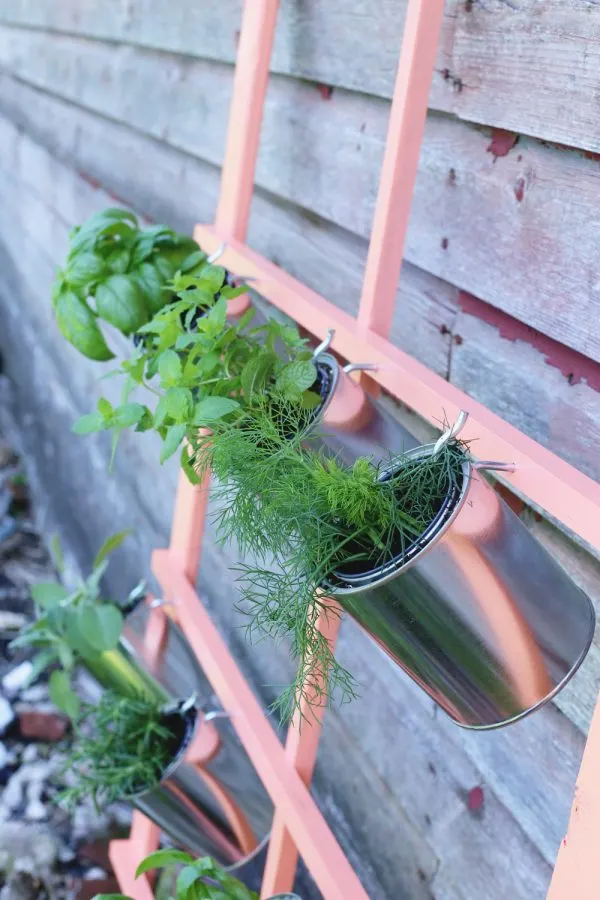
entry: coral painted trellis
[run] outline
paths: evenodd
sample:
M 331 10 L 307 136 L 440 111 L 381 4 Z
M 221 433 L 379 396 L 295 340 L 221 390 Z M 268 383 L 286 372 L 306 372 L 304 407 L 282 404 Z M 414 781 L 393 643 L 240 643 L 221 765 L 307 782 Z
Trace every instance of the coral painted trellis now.
M 443 410 L 451 421 L 462 408 L 471 413 L 464 438 L 476 438 L 480 456 L 511 460 L 516 470 L 506 476 L 516 489 L 600 549 L 600 486 L 389 343 L 387 339 L 399 280 L 403 250 L 445 0 L 409 0 L 382 172 L 358 318 L 351 317 L 245 246 L 268 75 L 279 0 L 245 0 L 220 197 L 215 226 L 197 226 L 194 237 L 209 254 L 226 242 L 221 262 L 231 271 L 252 279 L 257 291 L 320 340 L 334 327 L 333 350 L 346 359 L 367 359 L 377 364 L 374 382 L 434 424 Z M 326 900 L 367 900 L 367 895 L 308 791 L 316 759 L 320 735 L 320 722 L 301 730 L 292 726 L 283 747 L 206 611 L 194 587 L 199 564 L 208 486 L 192 487 L 182 473 L 178 488 L 169 549 L 154 551 L 152 567 L 166 595 L 177 611 L 177 618 L 274 803 L 275 813 L 262 889 L 262 898 L 291 889 L 300 853 Z M 600 783 L 595 766 L 600 754 L 600 708 L 598 704 L 582 766 L 569 831 L 561 847 L 549 895 L 550 900 L 596 900 L 600 896 L 597 845 L 600 822 Z M 122 889 L 138 900 L 150 900 L 153 892 L 147 879 L 134 880 L 134 869 L 142 857 L 158 845 L 158 830 L 137 812 L 129 840 L 113 842 L 110 854 Z M 322 616 L 321 627 L 333 645 L 339 625 L 339 616 Z

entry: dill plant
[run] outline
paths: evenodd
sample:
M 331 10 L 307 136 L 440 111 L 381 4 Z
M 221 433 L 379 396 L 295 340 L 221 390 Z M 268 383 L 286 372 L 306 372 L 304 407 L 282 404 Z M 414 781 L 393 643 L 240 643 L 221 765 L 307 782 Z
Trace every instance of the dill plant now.
M 219 538 L 226 543 L 235 538 L 243 556 L 252 555 L 253 561 L 238 565 L 243 610 L 249 615 L 248 630 L 251 637 L 288 638 L 299 665 L 295 679 L 274 703 L 284 720 L 290 718 L 306 699 L 313 708 L 336 696 L 342 703 L 355 695 L 355 685 L 351 674 L 339 664 L 317 625 L 320 610 L 332 611 L 326 600 L 327 585 L 350 566 L 357 571 L 372 570 L 401 556 L 418 539 L 434 519 L 449 491 L 458 483 L 465 446 L 456 441 L 447 444 L 437 456 L 414 460 L 410 456 L 391 459 L 397 469 L 393 477 L 382 479 L 383 467 L 362 456 L 350 468 L 324 453 L 299 410 L 290 404 L 279 403 L 277 420 L 273 418 L 271 399 L 257 397 L 235 424 L 217 423 L 210 436 L 197 434 L 193 442 L 193 462 L 200 476 L 210 470 L 216 479 L 215 491 L 219 504 L 215 517 Z

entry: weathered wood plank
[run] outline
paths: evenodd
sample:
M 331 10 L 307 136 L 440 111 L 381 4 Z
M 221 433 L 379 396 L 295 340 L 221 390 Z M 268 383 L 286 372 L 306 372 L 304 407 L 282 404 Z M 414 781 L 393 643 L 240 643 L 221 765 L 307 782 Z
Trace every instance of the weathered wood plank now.
M 525 788 L 525 771 L 537 764 L 525 739 L 518 742 L 519 752 L 503 762 L 507 769 L 488 767 L 485 775 L 461 742 L 462 733 L 440 710 L 436 713 L 433 702 L 381 652 L 373 653 L 373 644 L 352 622 L 346 621 L 343 627 L 338 656 L 359 677 L 361 697 L 341 711 L 346 730 L 366 750 L 372 766 L 394 794 L 401 796 L 404 810 L 428 837 L 441 859 L 437 880 L 442 885 L 446 879 L 457 885 L 466 896 L 498 900 L 509 898 L 544 898 L 550 874 L 550 860 L 543 861 L 538 848 L 544 844 L 544 828 L 556 829 L 556 822 L 541 823 L 531 830 L 523 812 L 527 801 L 543 791 L 546 778 L 557 761 L 540 762 L 540 769 L 532 784 Z M 551 821 L 560 818 L 563 806 L 568 812 L 570 796 L 564 784 L 548 800 Z M 483 804 L 480 810 L 469 810 L 469 795 L 472 789 L 483 787 Z M 512 781 L 524 790 L 520 800 L 503 788 L 504 783 Z M 378 705 L 377 715 L 369 714 L 373 704 Z M 574 731 L 565 718 L 563 728 Z
M 600 171 L 595 161 L 524 139 L 504 158 L 489 153 L 490 135 L 456 121 L 434 115 L 427 126 L 405 257 L 412 263 L 486 301 L 595 360 L 600 360 L 600 336 L 586 325 L 598 315 L 600 283 L 594 224 L 600 199 Z M 103 44 L 84 45 L 76 38 L 0 30 L 0 62 L 24 79 L 111 118 L 117 119 L 218 167 L 224 147 L 227 104 L 231 89 L 231 69 L 210 63 Z M 326 101 L 311 85 L 274 77 L 269 90 L 256 181 L 263 189 L 365 238 L 369 235 L 387 124 L 387 102 L 339 91 Z M 148 83 L 156 82 L 152 104 L 147 103 Z
M 271 68 L 274 72 L 389 98 L 392 94 L 408 0 L 383 0 L 377 4 L 372 0 L 304 0 L 300 3 L 283 3 L 280 7 Z M 230 64 L 234 64 L 241 17 L 242 0 L 208 0 L 191 5 L 182 0 L 134 0 L 126 4 L 119 0 L 112 0 L 99 6 L 51 0 L 41 4 L 31 0 L 0 0 L 0 22 L 43 30 L 60 31 L 80 36 L 143 47 Z M 439 73 L 449 64 L 457 0 L 448 0 L 438 63 Z M 443 109 L 444 97 L 450 97 L 451 88 L 440 74 L 436 81 L 433 97 L 434 105 Z
M 600 78 L 600 6 L 588 0 L 520 0 L 519 4 L 496 0 L 468 4 L 457 0 L 448 1 L 430 106 L 467 119 L 594 151 L 600 150 L 595 100 Z M 312 0 L 301 4 L 282 4 L 272 64 L 274 72 L 385 97 L 391 97 L 407 0 L 361 0 Z M 99 6 L 54 0 L 41 4 L 32 0 L 0 0 L 0 21 L 14 25 L 54 30 L 230 63 L 234 61 L 242 0 L 211 0 L 191 7 L 182 0 L 134 0 L 128 4 L 112 0 Z
M 534 434 L 541 443 L 595 478 L 599 478 L 598 449 L 600 438 L 600 393 L 583 380 L 573 379 L 527 342 L 503 337 L 497 327 L 460 310 L 455 323 L 450 367 L 451 381 L 526 433 Z
M 209 165 L 157 143 L 141 135 L 33 91 L 0 75 L 0 106 L 18 124 L 34 130 L 54 151 L 67 157 L 117 195 L 154 218 L 190 231 L 196 220 L 212 221 L 219 187 L 218 171 Z M 256 194 L 249 233 L 252 245 L 349 312 L 357 309 L 367 248 L 366 241 L 298 209 L 293 209 L 264 194 Z M 446 375 L 452 325 L 456 308 L 456 291 L 450 286 L 406 263 L 391 334 L 394 342 L 441 374 Z M 74 222 L 82 220 L 76 209 L 72 181 L 41 146 L 24 137 L 19 151 L 32 157 L 19 163 L 23 178 L 37 190 L 50 181 L 53 185 L 53 203 Z M 0 141 L 0 158 L 11 164 L 7 155 L 8 140 Z
M 447 373 L 450 348 L 453 354 L 452 380 L 515 424 L 596 478 L 600 475 L 594 436 L 598 430 L 598 394 L 583 382 L 572 385 L 533 348 L 501 339 L 494 329 L 463 313 L 460 325 L 455 324 L 456 300 L 453 289 L 414 267 L 406 264 L 392 336 L 394 341 L 437 371 Z M 2 81 L 1 103 L 24 127 L 36 127 L 48 145 L 76 160 L 78 165 L 136 206 L 188 230 L 196 218 L 212 219 L 218 184 L 217 173 L 209 167 L 112 123 L 103 121 L 8 80 Z M 281 206 L 260 193 L 255 200 L 250 239 L 254 245 L 344 308 L 354 310 L 366 251 L 364 241 L 314 218 Z M 15 127 L 5 123 L 0 154 L 9 166 L 17 165 L 23 177 L 38 191 L 50 190 L 49 201 L 72 223 L 83 218 L 69 173 L 44 148 L 24 136 L 19 145 L 20 163 L 5 129 Z M 562 437 L 557 430 L 558 402 L 562 415 L 581 427 L 568 427 Z M 537 403 L 523 402 L 538 391 Z M 53 229 L 47 237 L 53 240 L 57 234 Z M 149 166 L 154 178 L 145 177 Z M 496 335 L 491 345 L 487 336 Z

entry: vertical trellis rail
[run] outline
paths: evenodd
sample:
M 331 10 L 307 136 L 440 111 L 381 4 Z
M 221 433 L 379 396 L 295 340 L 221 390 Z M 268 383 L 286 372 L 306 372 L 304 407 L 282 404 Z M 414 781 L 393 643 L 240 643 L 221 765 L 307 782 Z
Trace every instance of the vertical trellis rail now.
M 438 40 L 444 11 L 444 0 L 409 0 L 387 142 L 358 318 L 349 316 L 245 245 L 278 0 L 245 0 L 216 226 L 197 225 L 194 236 L 210 254 L 227 242 L 221 261 L 230 270 L 252 278 L 257 291 L 319 339 L 332 327 L 336 328 L 334 349 L 347 359 L 368 359 L 378 364 L 374 382 L 433 422 L 437 422 L 443 409 L 450 418 L 462 407 L 471 413 L 467 437 L 477 437 L 480 456 L 514 461 L 516 468 L 507 478 L 526 496 L 600 548 L 600 486 L 386 341 L 394 306 Z M 153 569 L 166 594 L 178 608 L 180 622 L 200 662 L 273 801 L 275 814 L 261 897 L 291 888 L 300 852 L 326 900 L 368 900 L 367 895 L 308 792 L 318 751 L 322 716 L 301 730 L 291 728 L 284 749 L 195 591 L 209 485 L 193 488 L 182 474 L 178 488 L 169 550 L 154 551 Z M 600 783 L 595 770 L 600 748 L 600 706 L 596 713 L 582 769 L 569 835 L 561 851 L 550 900 L 595 900 L 600 894 L 596 872 L 597 831 L 600 827 Z M 122 887 L 138 900 L 149 900 L 151 892 L 148 881 L 133 882 L 132 872 L 138 861 L 157 842 L 156 828 L 137 815 L 129 841 L 113 842 L 111 856 Z M 339 616 L 322 613 L 320 625 L 333 646 L 339 625 Z

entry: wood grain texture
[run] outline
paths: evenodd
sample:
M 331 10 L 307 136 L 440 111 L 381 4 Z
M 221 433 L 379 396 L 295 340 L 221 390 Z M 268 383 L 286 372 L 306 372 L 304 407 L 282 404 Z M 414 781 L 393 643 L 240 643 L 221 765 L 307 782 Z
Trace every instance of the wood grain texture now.
M 491 139 L 487 132 L 444 117 L 432 116 L 428 121 L 406 250 L 406 260 L 474 295 L 595 360 L 600 360 L 600 336 L 586 324 L 598 316 L 600 281 L 595 225 L 600 197 L 600 170 L 596 161 L 524 138 L 503 158 L 490 153 Z M 225 135 L 225 111 L 231 92 L 232 68 L 203 61 L 61 36 L 6 29 L 0 30 L 0 64 L 34 85 L 144 133 L 215 166 L 221 164 Z M 259 187 L 364 239 L 369 236 L 387 125 L 388 102 L 340 91 L 326 101 L 313 85 L 273 77 L 268 96 L 257 173 Z M 155 83 L 152 104 L 147 102 L 148 84 Z
M 541 443 L 594 478 L 600 478 L 600 467 L 597 450 L 600 439 L 600 393 L 585 382 L 571 383 L 567 375 L 535 348 L 524 341 L 505 338 L 496 327 L 460 310 L 455 321 L 450 367 L 451 381 L 526 433 L 534 434 Z
M 366 750 L 372 766 L 394 795 L 401 796 L 403 809 L 417 827 L 425 833 L 436 850 L 441 863 L 434 884 L 455 883 L 465 896 L 499 900 L 514 898 L 544 897 L 550 874 L 550 866 L 536 849 L 538 835 L 527 836 L 521 820 L 522 811 L 507 792 L 501 797 L 501 782 L 508 776 L 499 769 L 486 778 L 466 750 L 448 739 L 449 731 L 463 735 L 440 710 L 436 713 L 433 702 L 408 679 L 381 651 L 373 652 L 375 646 L 349 619 L 344 624 L 339 645 L 339 660 L 351 667 L 359 681 L 361 697 L 341 711 L 347 736 L 340 735 L 340 744 L 353 739 Z M 469 791 L 482 785 L 484 798 L 483 807 L 476 813 L 468 808 Z M 529 794 L 541 789 L 547 772 L 541 771 L 522 799 L 523 806 Z M 520 779 L 520 765 L 515 755 L 508 778 Z M 528 758 L 530 750 L 523 740 L 519 750 Z M 570 805 L 567 793 L 558 807 Z M 375 702 L 377 706 L 376 718 L 369 711 Z M 564 725 L 567 731 L 573 728 L 565 718 Z M 511 866 L 502 863 L 509 857 Z
M 392 335 L 393 341 L 443 375 L 450 369 L 452 381 L 595 478 L 600 474 L 595 442 L 600 426 L 598 393 L 583 382 L 573 385 L 536 350 L 522 343 L 502 339 L 495 329 L 462 312 L 457 320 L 456 291 L 448 284 L 411 265 L 405 264 Z M 0 105 L 20 126 L 37 131 L 40 139 L 93 179 L 99 179 L 109 190 L 158 219 L 189 229 L 197 218 L 211 220 L 216 202 L 218 174 L 212 167 L 114 123 L 107 122 L 6 78 L 0 78 Z M 298 209 L 277 202 L 261 191 L 255 199 L 250 240 L 253 245 L 348 311 L 356 308 L 367 245 L 362 239 Z M 52 185 L 53 201 L 62 214 L 78 221 L 72 179 L 46 149 L 24 135 L 19 145 L 22 173 L 36 191 Z M 0 145 L 1 156 L 9 167 L 16 128 L 5 121 L 5 136 Z M 47 239 L 54 240 L 56 232 L 52 230 Z M 13 143 L 6 132 L 11 127 Z M 536 402 L 523 402 L 535 396 Z
M 13 138 L 17 125 L 37 133 L 38 139 L 81 171 L 94 183 L 100 181 L 111 193 L 110 203 L 121 200 L 145 211 L 151 217 L 190 231 L 196 221 L 212 221 L 218 193 L 218 171 L 213 167 L 115 123 L 110 123 L 0 75 L 0 108 L 6 112 L 5 129 L 12 128 Z M 283 204 L 261 191 L 254 199 L 249 238 L 252 245 L 346 310 L 357 310 L 367 246 L 365 240 L 304 211 Z M 405 264 L 392 331 L 392 340 L 439 373 L 446 376 L 450 346 L 450 332 L 456 311 L 456 290 L 448 284 L 430 276 L 409 264 Z M 24 137 L 18 145 L 20 154 L 26 157 L 21 165 L 22 176 L 37 190 L 50 180 L 56 185 L 52 197 L 66 215 L 72 211 L 72 179 L 54 173 L 55 159 L 41 145 Z M 0 143 L 0 156 L 10 165 L 11 142 L 8 136 Z M 60 177 L 67 183 L 59 188 Z
M 363 684 L 363 699 L 337 713 L 327 736 L 317 782 L 326 811 L 346 849 L 357 860 L 369 858 L 366 874 L 371 897 L 448 900 L 505 900 L 506 896 L 542 900 L 563 815 L 569 808 L 570 793 L 582 741 L 580 733 L 556 709 L 537 714 L 528 731 L 494 735 L 495 741 L 469 740 L 440 716 L 434 719 L 431 705 L 351 623 L 345 629 L 341 657 L 354 666 Z M 131 584 L 144 567 L 150 546 L 165 540 L 174 476 L 173 466 L 162 470 L 156 463 L 155 447 L 142 434 L 124 440 L 114 479 L 106 476 L 108 449 L 105 435 L 83 440 L 67 434 L 71 421 L 90 407 L 101 390 L 112 397 L 117 385 L 97 381 L 98 367 L 84 360 L 57 335 L 48 300 L 53 270 L 64 252 L 67 227 L 112 201 L 100 185 L 82 177 L 9 122 L 0 118 L 0 192 L 4 200 L 0 213 L 0 290 L 3 317 L 8 310 L 8 360 L 21 379 L 21 403 L 43 427 L 35 446 L 46 478 L 69 488 L 64 499 L 73 531 L 84 529 L 89 553 L 110 528 L 134 525 L 137 536 L 132 559 L 137 562 L 137 574 L 130 571 Z M 285 649 L 246 648 L 236 628 L 241 623 L 232 610 L 228 554 L 209 540 L 203 560 L 202 587 L 257 684 L 281 684 L 290 674 Z M 480 819 L 468 811 L 465 798 L 470 788 L 484 785 L 485 804 Z M 26 346 L 34 360 L 33 371 L 18 369 L 13 348 Z M 128 164 L 132 173 L 149 145 L 146 137 Z M 407 851 L 402 866 L 393 868 L 396 841 Z M 340 772 L 340 741 L 348 741 L 347 764 Z M 419 272 L 425 292 L 431 285 L 430 276 Z M 346 276 L 342 266 L 336 277 L 343 286 Z M 8 300 L 17 296 L 23 299 L 19 306 Z M 47 385 L 53 384 L 49 409 Z M 54 429 L 65 435 L 58 444 Z M 375 784 L 369 767 L 376 766 Z M 273 689 L 264 689 L 267 701 Z
M 600 86 L 600 8 L 594 0 L 524 0 L 477 0 L 470 4 L 460 0 L 447 0 L 445 21 L 431 101 L 432 108 L 453 113 L 462 118 L 594 151 L 600 150 L 595 98 Z M 282 4 L 272 65 L 273 72 L 388 98 L 391 96 L 407 0 L 309 0 Z M 110 0 L 100 5 L 60 0 L 0 0 L 0 20 L 8 24 L 62 31 L 91 38 L 141 46 L 230 63 L 234 61 L 241 10 L 241 0 L 211 0 L 191 6 L 183 0 Z

